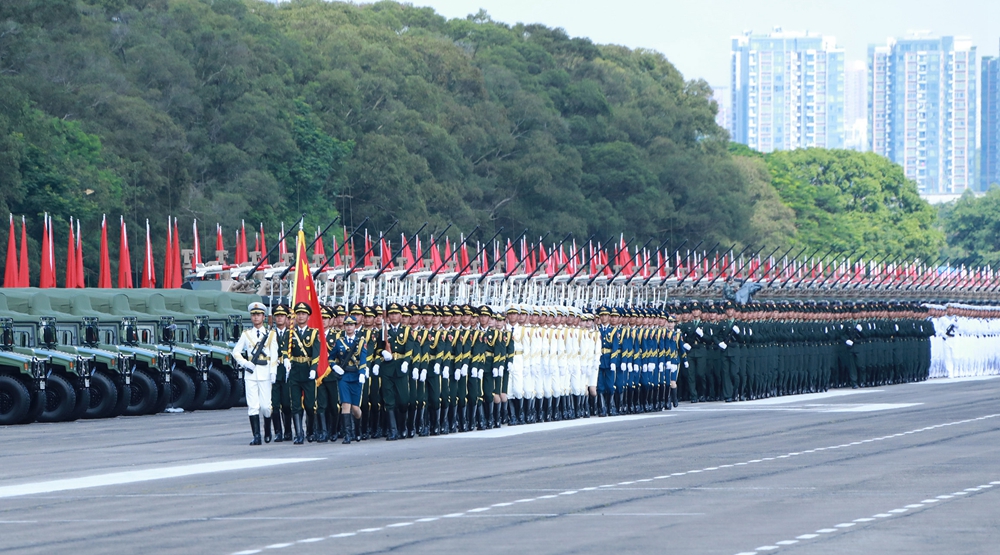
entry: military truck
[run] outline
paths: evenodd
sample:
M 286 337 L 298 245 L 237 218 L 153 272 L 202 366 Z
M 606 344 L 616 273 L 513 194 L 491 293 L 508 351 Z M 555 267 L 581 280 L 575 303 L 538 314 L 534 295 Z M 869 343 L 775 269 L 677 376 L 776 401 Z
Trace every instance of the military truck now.
M 45 361 L 33 355 L 29 356 L 13 352 L 15 338 L 13 328 L 13 320 L 9 317 L 0 317 L 0 425 L 26 424 L 35 421 L 40 415 L 45 406 L 46 401 L 45 388 L 46 384 L 45 371 Z

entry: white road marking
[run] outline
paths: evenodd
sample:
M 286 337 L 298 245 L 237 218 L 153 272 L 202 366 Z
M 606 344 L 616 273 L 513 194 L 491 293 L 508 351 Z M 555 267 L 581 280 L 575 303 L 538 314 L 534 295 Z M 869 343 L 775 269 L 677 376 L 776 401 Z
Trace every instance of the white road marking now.
M 640 415 L 627 415 L 610 418 L 587 418 L 556 422 L 538 423 L 530 425 L 496 428 L 474 433 L 439 435 L 431 439 L 492 439 L 510 437 L 530 433 L 542 432 L 605 424 L 610 424 L 640 420 L 672 417 L 672 414 L 642 414 Z
M 930 508 L 922 504 L 912 504 L 904 506 L 908 508 L 899 508 L 890 510 L 885 513 L 876 514 L 871 517 L 864 517 L 856 519 L 851 522 L 840 523 L 831 528 L 823 528 L 818 530 L 813 534 L 804 534 L 797 536 L 795 540 L 784 540 L 775 542 L 775 545 L 770 545 L 759 547 L 751 552 L 740 552 L 735 555 L 746 555 L 750 553 L 755 554 L 760 551 L 772 551 L 777 549 L 781 546 L 792 545 L 800 542 L 797 540 L 810 540 L 819 537 L 819 534 L 831 534 L 842 531 L 855 526 L 859 523 L 873 522 L 880 518 L 889 518 L 907 512 L 911 508 Z M 938 498 L 950 498 L 951 496 L 943 495 Z
M 988 376 L 975 376 L 965 377 L 943 378 L 936 378 L 914 383 L 908 385 L 928 385 L 935 384 L 933 385 L 941 384 L 941 385 L 958 383 L 980 381 L 994 379 L 1000 377 L 996 375 L 990 375 Z
M 243 459 L 186 465 L 152 468 L 141 470 L 119 472 L 74 478 L 20 484 L 0 487 L 0 498 L 6 498 L 117 485 L 221 472 L 261 468 L 280 465 L 326 460 L 322 458 L 288 458 L 286 459 Z

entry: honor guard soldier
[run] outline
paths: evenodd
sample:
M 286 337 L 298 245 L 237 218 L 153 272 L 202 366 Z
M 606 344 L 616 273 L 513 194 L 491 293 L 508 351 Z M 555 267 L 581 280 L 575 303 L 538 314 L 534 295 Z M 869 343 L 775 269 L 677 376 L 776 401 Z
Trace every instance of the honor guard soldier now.
M 335 424 L 335 414 L 339 413 L 339 383 L 340 375 L 330 372 L 333 368 L 333 357 L 329 362 L 331 368 L 317 377 L 316 398 L 316 409 L 313 428 L 316 433 L 316 442 L 323 443 L 337 438 L 337 428 Z M 326 342 L 328 352 L 332 353 L 341 332 L 334 324 L 338 314 L 333 307 L 323 306 L 321 310 L 324 329 L 324 338 Z
M 295 435 L 293 444 L 300 445 L 304 443 L 303 410 L 312 415 L 315 409 L 316 399 L 316 383 L 319 348 L 319 330 L 308 327 L 308 320 L 312 310 L 308 303 L 300 302 L 294 306 L 295 318 L 295 326 L 291 331 L 287 353 L 289 390 Z
M 271 401 L 273 416 L 272 421 L 275 431 L 274 442 L 292 441 L 292 419 L 287 377 L 288 371 L 286 367 L 288 347 L 288 343 L 290 336 L 290 308 L 283 304 L 279 304 L 272 310 L 275 337 L 277 342 L 278 358 L 276 380 L 272 386 L 271 393 Z
M 260 415 L 264 416 L 265 441 L 269 443 L 271 439 L 271 386 L 276 381 L 277 343 L 273 332 L 264 325 L 266 306 L 259 302 L 253 302 L 248 307 L 253 325 L 252 329 L 244 330 L 232 351 L 233 357 L 245 371 L 244 380 L 249 419 L 254 440 L 249 445 L 261 445 Z M 249 358 L 244 358 L 244 352 L 249 353 Z
M 367 377 L 366 372 L 367 348 L 363 335 L 357 331 L 357 318 L 349 314 L 343 321 L 344 331 L 337 339 L 331 352 L 334 373 L 339 376 L 339 388 L 342 426 L 344 433 L 343 444 L 350 444 L 352 439 L 360 441 L 362 387 Z
M 398 303 L 391 303 L 387 310 L 388 325 L 384 326 L 380 340 L 382 362 L 380 364 L 379 376 L 381 380 L 381 391 L 383 402 L 389 425 L 387 440 L 392 441 L 400 439 L 398 423 L 403 421 L 402 414 L 397 414 L 397 410 L 402 408 L 407 401 L 409 383 L 409 359 L 412 346 L 408 327 L 401 325 L 403 309 Z

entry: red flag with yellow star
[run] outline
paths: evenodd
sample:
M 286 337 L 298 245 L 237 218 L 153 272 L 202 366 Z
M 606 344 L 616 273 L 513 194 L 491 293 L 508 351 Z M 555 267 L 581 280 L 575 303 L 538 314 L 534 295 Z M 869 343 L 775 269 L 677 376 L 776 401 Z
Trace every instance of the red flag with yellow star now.
M 311 309 L 311 314 L 308 321 L 308 326 L 318 330 L 317 340 L 321 344 L 317 366 L 317 385 L 321 384 L 324 377 L 330 373 L 329 360 L 322 319 L 321 308 L 315 284 L 308 263 L 308 257 L 304 232 L 300 229 L 298 233 L 296 244 L 296 259 L 292 303 L 292 308 L 301 302 L 307 303 Z

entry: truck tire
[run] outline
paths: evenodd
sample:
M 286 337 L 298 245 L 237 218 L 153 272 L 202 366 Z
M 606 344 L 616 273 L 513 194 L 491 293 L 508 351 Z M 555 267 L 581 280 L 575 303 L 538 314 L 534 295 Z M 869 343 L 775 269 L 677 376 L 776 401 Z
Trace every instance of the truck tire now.
M 229 401 L 231 391 L 231 387 L 229 379 L 223 372 L 214 366 L 209 368 L 207 386 L 207 397 L 202 408 L 205 410 L 218 410 L 230 408 Z
M 76 391 L 65 379 L 58 375 L 52 374 L 46 379 L 45 392 L 46 399 L 44 408 L 37 420 L 41 422 L 56 422 L 68 420 L 76 407 L 77 398 Z
M 9 376 L 0 376 L 0 425 L 11 425 L 19 423 L 27 415 L 31 405 L 31 397 L 27 388 L 19 381 Z
M 233 377 L 233 374 L 226 373 L 230 383 L 230 395 L 227 403 L 227 407 L 230 408 L 237 406 L 245 394 L 245 386 L 243 380 L 238 379 L 238 373 L 233 372 L 237 377 Z
M 167 407 L 174 408 L 179 408 L 188 411 L 192 410 L 195 394 L 195 385 L 191 378 L 185 373 L 179 370 L 175 370 L 171 372 L 170 395 L 170 401 Z
M 76 399 L 76 403 L 74 409 L 70 414 L 66 421 L 75 421 L 83 417 L 90 406 L 90 388 L 77 389 L 75 390 L 77 398 Z
M 172 393 L 170 386 L 164 383 L 158 383 L 156 386 L 158 393 L 158 397 L 156 402 L 148 414 L 158 414 L 163 413 L 169 404 Z
M 108 417 L 111 418 L 122 416 L 127 408 L 130 400 L 131 392 L 131 386 L 124 383 L 124 377 L 120 383 L 115 382 L 114 381 L 117 393 L 117 402 L 111 413 Z
M 124 414 L 130 416 L 144 415 L 150 413 L 156 404 L 158 399 L 158 392 L 156 383 L 146 374 L 140 371 L 133 373 L 129 390 L 129 401 Z
M 85 419 L 104 418 L 112 416 L 118 402 L 118 391 L 113 381 L 100 373 L 95 373 L 90 380 L 90 394 L 89 405 L 84 415 Z
M 47 397 L 44 390 L 35 390 L 34 392 L 30 393 L 31 403 L 29 410 L 19 423 L 22 424 L 28 424 L 37 421 L 44 409 Z
M 207 382 L 202 380 L 201 372 L 191 371 L 188 375 L 192 380 L 195 386 L 195 395 L 191 410 L 200 410 L 204 408 L 204 405 L 208 395 L 208 386 Z

